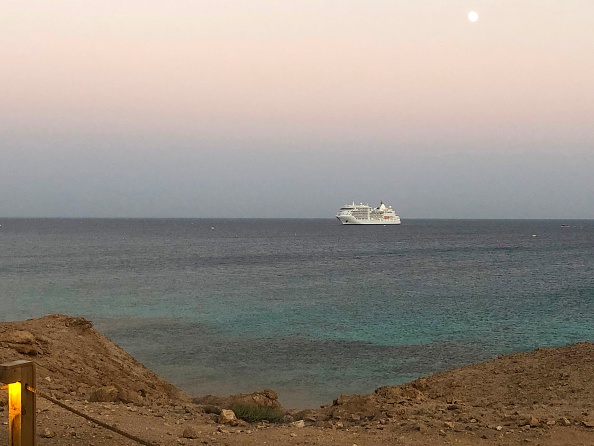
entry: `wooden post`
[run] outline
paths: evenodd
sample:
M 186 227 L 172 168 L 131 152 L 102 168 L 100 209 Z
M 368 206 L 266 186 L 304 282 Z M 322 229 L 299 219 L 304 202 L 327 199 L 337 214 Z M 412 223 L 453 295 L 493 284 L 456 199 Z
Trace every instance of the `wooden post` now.
M 26 384 L 34 388 L 36 384 L 35 369 L 35 365 L 32 361 L 19 360 L 0 365 L 0 382 L 8 383 L 9 397 L 9 446 L 35 446 L 36 442 L 35 430 L 36 418 L 36 402 L 34 393 L 26 389 Z

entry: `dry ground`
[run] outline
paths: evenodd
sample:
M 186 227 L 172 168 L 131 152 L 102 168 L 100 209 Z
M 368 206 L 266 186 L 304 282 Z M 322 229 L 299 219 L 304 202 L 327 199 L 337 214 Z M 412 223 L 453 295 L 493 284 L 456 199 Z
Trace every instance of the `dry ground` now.
M 193 399 L 160 378 L 94 329 L 85 319 L 58 315 L 25 321 L 0 323 L 0 364 L 22 358 L 37 363 L 37 388 L 87 414 L 147 440 L 162 445 L 385 445 L 577 445 L 594 446 L 594 343 L 582 343 L 559 348 L 545 348 L 526 353 L 520 353 L 422 378 L 405 385 L 378 388 L 372 395 L 341 396 L 326 407 L 302 411 L 289 411 L 284 424 L 220 424 L 212 406 L 225 407 L 233 398 Z M 37 418 L 38 445 L 133 445 L 137 444 L 38 397 Z M 6 391 L 0 393 L 0 445 L 7 444 L 7 426 Z M 243 401 L 257 399 L 262 404 L 278 405 L 272 392 L 242 397 Z

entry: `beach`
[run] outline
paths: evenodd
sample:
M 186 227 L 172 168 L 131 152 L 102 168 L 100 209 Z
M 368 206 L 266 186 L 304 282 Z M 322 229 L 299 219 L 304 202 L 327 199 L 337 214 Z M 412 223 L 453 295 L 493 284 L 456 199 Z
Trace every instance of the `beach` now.
M 399 386 L 385 386 L 368 395 L 339 395 L 327 405 L 297 410 L 282 408 L 284 419 L 279 423 L 233 421 L 225 423 L 220 420 L 216 402 L 229 403 L 234 397 L 209 397 L 210 404 L 199 404 L 206 400 L 204 395 L 188 395 L 162 379 L 96 330 L 88 319 L 63 315 L 52 315 L 24 321 L 0 323 L 0 363 L 22 359 L 34 361 L 37 366 L 37 388 L 81 412 L 156 444 L 167 445 L 257 445 L 266 444 L 369 445 L 400 444 L 413 446 L 431 444 L 441 445 L 458 444 L 512 445 L 527 444 L 554 445 L 591 445 L 594 438 L 594 384 L 591 379 L 594 374 L 594 343 L 582 343 L 502 356 L 496 359 L 427 376 Z M 79 445 L 138 444 L 38 397 L 37 430 L 39 445 Z M 274 391 L 266 390 L 268 400 L 260 403 L 278 405 Z M 1 416 L 7 416 L 5 391 L 1 396 Z M 243 395 L 243 401 L 257 401 L 257 395 Z M 0 437 L 7 437 L 7 426 L 3 423 L 0 429 Z

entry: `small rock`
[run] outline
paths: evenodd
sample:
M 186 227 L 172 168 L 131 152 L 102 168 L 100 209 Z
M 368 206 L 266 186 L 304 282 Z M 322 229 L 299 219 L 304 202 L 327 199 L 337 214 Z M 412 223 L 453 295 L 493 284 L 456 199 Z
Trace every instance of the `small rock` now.
M 118 396 L 119 392 L 115 386 L 104 386 L 92 392 L 89 398 L 89 402 L 114 402 L 118 401 Z
M 143 400 L 143 399 L 139 393 L 132 390 L 126 389 L 120 389 L 118 392 L 118 400 L 122 402 L 127 404 L 132 403 L 142 404 Z
M 290 433 L 290 436 L 293 437 L 297 437 L 297 434 L 295 433 Z
M 222 409 L 218 418 L 218 422 L 221 424 L 234 423 L 237 419 L 235 413 L 231 410 L 227 409 Z
M 572 424 L 571 422 L 568 418 L 564 417 L 563 417 L 559 420 L 559 424 L 561 424 L 563 426 L 570 426 Z
M 445 421 L 444 424 L 444 426 L 448 427 L 452 429 L 455 427 L 455 423 L 451 421 Z
M 540 425 L 540 420 L 537 418 L 533 416 L 531 416 L 528 420 L 528 424 L 532 427 L 536 427 Z
M 183 438 L 194 439 L 198 438 L 199 435 L 195 428 L 191 426 L 189 426 L 185 428 L 182 434 L 182 436 Z
M 500 425 L 499 425 L 494 428 L 498 431 L 500 431 L 504 428 Z
M 594 428 L 594 421 L 587 419 L 582 421 L 582 425 L 589 428 Z
M 55 432 L 46 427 L 46 428 L 43 429 L 40 435 L 43 438 L 52 438 L 56 436 Z
M 305 423 L 304 420 L 300 420 L 290 423 L 291 426 L 297 428 L 303 428 L 305 427 Z

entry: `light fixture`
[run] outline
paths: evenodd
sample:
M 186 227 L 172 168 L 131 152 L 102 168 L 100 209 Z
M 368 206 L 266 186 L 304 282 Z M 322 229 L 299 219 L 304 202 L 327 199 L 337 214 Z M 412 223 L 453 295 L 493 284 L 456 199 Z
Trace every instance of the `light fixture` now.
M 9 408 L 9 419 L 8 428 L 9 439 L 8 446 L 35 446 L 36 442 L 35 431 L 36 407 L 36 402 L 34 393 L 26 389 L 26 385 L 35 388 L 35 365 L 32 361 L 18 360 L 0 365 L 0 382 L 8 384 Z

